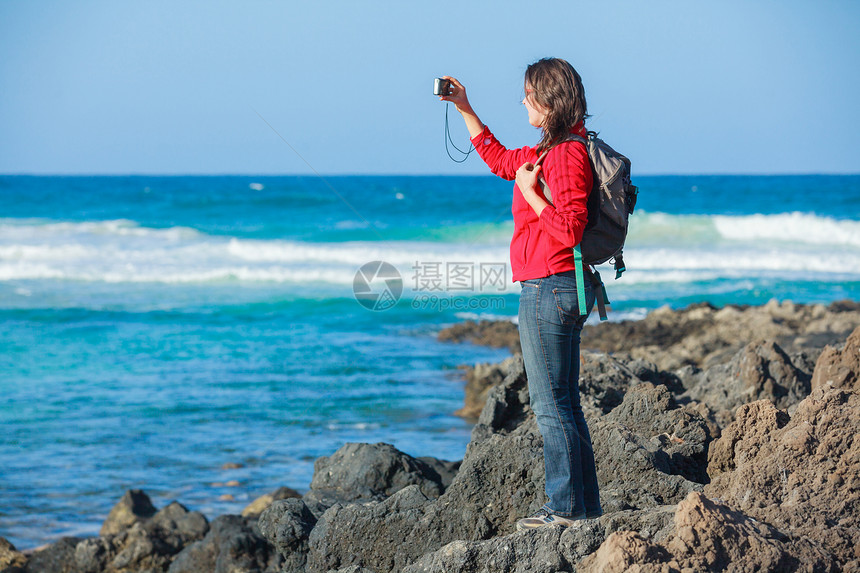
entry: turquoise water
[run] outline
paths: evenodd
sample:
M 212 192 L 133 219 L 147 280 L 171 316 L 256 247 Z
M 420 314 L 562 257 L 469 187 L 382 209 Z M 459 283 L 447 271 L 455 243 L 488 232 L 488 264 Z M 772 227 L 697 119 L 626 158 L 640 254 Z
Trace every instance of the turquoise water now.
M 464 453 L 471 426 L 451 413 L 462 405 L 462 381 L 458 365 L 501 360 L 507 351 L 436 342 L 438 329 L 468 318 L 513 318 L 518 294 L 507 267 L 512 184 L 489 177 L 4 177 L 0 177 L 0 452 L 0 534 L 24 549 L 70 534 L 92 535 L 125 488 L 143 488 L 159 507 L 174 498 L 210 516 L 239 511 L 254 497 L 283 485 L 306 489 L 316 456 L 328 455 L 347 441 L 388 442 L 409 453 L 458 460 Z M 637 177 L 641 191 L 625 256 L 629 270 L 621 281 L 608 283 L 613 319 L 636 318 L 661 305 L 684 306 L 693 302 L 760 304 L 774 297 L 806 303 L 860 298 L 860 176 L 733 177 Z M 371 260 L 390 263 L 402 279 L 403 294 L 388 310 L 367 310 L 353 296 L 357 270 Z M 372 294 L 392 285 L 369 275 Z M 224 463 L 241 463 L 240 469 L 221 470 Z

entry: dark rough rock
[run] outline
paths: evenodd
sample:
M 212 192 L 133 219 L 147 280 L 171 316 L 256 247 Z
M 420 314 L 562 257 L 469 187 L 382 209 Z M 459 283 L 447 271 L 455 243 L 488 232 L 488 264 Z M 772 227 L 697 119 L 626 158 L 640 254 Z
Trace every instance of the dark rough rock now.
M 834 387 L 860 391 L 860 326 L 858 326 L 848 338 L 841 348 L 827 346 L 818 358 L 811 384 L 814 389 L 827 385 Z
M 30 573 L 82 573 L 138 571 L 166 571 L 174 556 L 189 544 L 203 538 L 209 529 L 208 521 L 201 513 L 189 511 L 179 503 L 173 502 L 147 519 L 134 522 L 130 527 L 113 535 L 83 539 L 75 538 L 65 538 L 31 555 L 25 570 Z
M 837 557 L 841 563 L 860 569 L 860 437 L 860 392 L 820 387 L 799 404 L 792 418 L 765 400 L 740 407 L 736 420 L 713 445 L 709 458 L 708 471 L 712 480 L 705 490 L 706 495 L 716 496 L 747 515 L 773 526 L 794 538 L 812 540 Z
M 309 490 L 301 499 L 305 505 L 311 512 L 315 519 L 319 519 L 329 508 L 338 503 L 342 503 L 344 501 L 335 495 L 328 492 L 313 490 Z
M 662 385 L 675 394 L 682 394 L 686 389 L 681 378 L 677 373 L 660 370 L 654 363 L 640 358 L 635 359 L 624 361 L 619 360 L 619 364 L 623 362 L 632 375 L 642 381 L 651 383 L 656 386 Z
M 308 571 L 325 571 L 354 565 L 369 568 L 376 571 L 392 571 L 396 569 L 405 552 L 410 550 L 409 535 L 423 515 L 423 509 L 429 500 L 422 494 L 418 486 L 409 486 L 382 502 L 372 501 L 364 504 L 334 505 L 325 512 L 311 532 L 309 539 Z
M 157 511 L 147 494 L 140 490 L 128 490 L 111 510 L 103 524 L 100 531 L 101 536 L 115 535 L 129 528 L 135 523 L 151 518 Z
M 403 569 L 403 573 L 423 573 L 457 571 L 466 571 L 478 573 L 512 572 L 521 573 L 531 573 L 575 571 L 574 564 L 597 549 L 609 534 L 619 528 L 629 528 L 641 531 L 644 537 L 659 540 L 665 539 L 671 529 L 675 505 L 640 511 L 627 511 L 604 516 L 598 520 L 591 520 L 580 526 L 567 529 L 556 527 L 514 533 L 481 541 L 454 541 L 431 553 L 426 554 L 410 565 Z
M 273 492 L 261 496 L 257 498 L 244 508 L 240 515 L 247 517 L 257 517 L 270 505 L 275 501 L 292 498 L 300 498 L 301 494 L 292 488 L 286 487 L 281 487 Z
M 693 405 L 679 406 L 670 391 L 663 385 L 655 386 L 651 383 L 645 382 L 630 388 L 621 404 L 604 417 L 605 421 L 618 423 L 641 436 L 647 437 L 668 456 L 666 470 L 673 475 L 683 476 L 688 480 L 700 483 L 707 483 L 709 479 L 705 469 L 707 465 L 707 453 L 711 438 L 707 422 Z M 603 458 L 608 456 L 604 453 Z
M 427 573 L 445 571 L 465 571 L 485 573 L 507 572 L 519 573 L 572 571 L 572 564 L 561 551 L 561 538 L 565 532 L 561 527 L 554 527 L 532 532 L 524 532 L 480 542 L 454 541 L 434 552 L 426 555 L 411 565 L 403 569 L 403 573 Z
M 415 542 L 434 549 L 454 539 L 483 539 L 502 531 L 512 531 L 515 518 L 539 509 L 543 493 L 543 472 L 542 441 L 532 417 L 532 422 L 523 425 L 507 435 L 494 434 L 482 442 L 468 448 L 459 472 L 448 491 L 434 503 L 429 505 L 421 528 L 414 532 Z
M 756 521 L 722 503 L 711 500 L 696 491 L 678 505 L 674 520 L 674 532 L 662 542 L 646 539 L 635 531 L 617 531 L 608 536 L 599 549 L 578 563 L 575 571 L 587 573 L 625 571 L 653 572 L 676 571 L 781 571 L 838 572 L 833 556 L 816 544 L 806 539 L 791 539 L 770 525 Z
M 380 571 L 397 570 L 418 557 L 456 539 L 484 539 L 496 534 L 501 527 L 512 531 L 513 519 L 537 508 L 542 488 L 542 458 L 540 437 L 532 426 L 519 429 L 509 436 L 494 434 L 485 439 L 480 446 L 468 451 L 459 471 L 448 490 L 437 500 L 430 500 L 415 486 L 407 487 L 385 501 L 363 504 L 335 505 L 324 514 L 310 535 L 309 570 L 327 570 L 354 564 Z
M 203 539 L 190 544 L 177 555 L 168 569 L 169 573 L 195 573 L 203 571 L 215 573 L 245 573 L 280 572 L 282 558 L 265 540 L 253 520 L 237 515 L 223 515 L 215 519 L 210 525 L 209 531 Z
M 659 443 L 636 434 L 621 424 L 605 420 L 600 420 L 591 426 L 591 436 L 597 460 L 598 478 L 600 485 L 601 503 L 605 513 L 629 509 L 640 509 L 675 503 L 692 491 L 700 491 L 703 486 L 673 473 L 669 455 Z
M 628 363 L 608 354 L 598 354 L 585 351 L 581 352 L 580 387 L 582 406 L 587 418 L 593 418 L 608 412 L 621 403 L 628 388 L 643 381 Z M 644 364 L 638 362 L 632 365 L 638 368 Z
M 26 556 L 22 553 L 17 551 L 14 545 L 4 538 L 0 536 L 0 573 L 21 573 L 27 561 Z
M 503 363 L 507 369 L 503 382 L 493 387 L 487 392 L 485 406 L 472 433 L 472 441 L 478 441 L 494 432 L 510 432 L 533 415 L 529 402 L 527 382 L 522 355 L 516 355 Z M 593 420 L 608 412 L 621 403 L 628 388 L 642 382 L 628 365 L 609 355 L 583 352 L 581 358 L 580 386 L 582 407 L 588 420 Z M 639 371 L 654 375 L 641 361 L 634 365 Z
M 261 533 L 268 541 L 284 558 L 283 572 L 303 571 L 306 564 L 308 549 L 308 540 L 310 533 L 316 524 L 317 519 L 304 502 L 298 499 L 288 499 L 275 502 L 268 507 L 259 518 L 258 526 Z
M 637 532 L 642 537 L 658 543 L 667 540 L 674 532 L 674 516 L 678 505 L 665 505 L 648 508 L 644 510 L 627 510 L 608 513 L 601 517 L 594 526 L 598 531 L 601 542 L 610 536 L 615 531 L 631 530 Z M 586 551 L 582 550 L 577 553 L 577 559 L 584 557 L 594 550 Z
M 475 344 L 499 348 L 507 348 L 513 353 L 521 353 L 521 348 L 517 326 L 508 321 L 491 321 L 483 320 L 478 322 L 466 321 L 444 329 L 438 333 L 438 340 L 452 342 L 470 342 Z
M 44 548 L 38 550 L 31 554 L 25 568 L 26 573 L 75 573 L 81 570 L 77 568 L 75 561 L 75 548 L 82 540 L 81 538 L 69 537 L 64 537 L 58 541 Z
M 318 458 L 315 462 L 311 489 L 328 494 L 341 501 L 352 501 L 360 499 L 382 499 L 409 485 L 418 485 L 424 494 L 430 497 L 438 497 L 444 489 L 441 476 L 432 466 L 421 460 L 399 451 L 389 444 L 379 443 L 375 444 L 347 443 L 331 456 Z
M 427 456 L 421 456 L 416 459 L 426 464 L 438 475 L 443 489 L 444 490 L 450 486 L 460 467 L 462 461 L 452 461 L 442 460 Z
M 154 515 L 149 521 L 136 523 L 128 530 L 111 539 L 113 545 L 120 548 L 119 552 L 108 564 L 108 569 L 166 569 L 173 557 L 187 545 L 204 537 L 210 528 L 208 522 L 202 513 L 189 511 L 179 503 L 173 502 Z
M 744 385 L 739 393 L 747 403 L 761 399 L 768 399 L 781 409 L 786 409 L 798 403 L 810 393 L 811 372 L 804 372 L 792 363 L 792 359 L 775 342 L 762 340 L 750 343 L 738 354 L 737 369 L 737 377 Z

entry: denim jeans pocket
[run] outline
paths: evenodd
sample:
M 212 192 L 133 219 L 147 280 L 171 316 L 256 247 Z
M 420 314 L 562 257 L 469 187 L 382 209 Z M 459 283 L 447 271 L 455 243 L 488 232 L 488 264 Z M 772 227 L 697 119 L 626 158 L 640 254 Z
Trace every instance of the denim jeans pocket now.
M 574 323 L 580 319 L 579 307 L 579 303 L 576 289 L 562 288 L 556 288 L 552 289 L 561 324 L 566 325 Z

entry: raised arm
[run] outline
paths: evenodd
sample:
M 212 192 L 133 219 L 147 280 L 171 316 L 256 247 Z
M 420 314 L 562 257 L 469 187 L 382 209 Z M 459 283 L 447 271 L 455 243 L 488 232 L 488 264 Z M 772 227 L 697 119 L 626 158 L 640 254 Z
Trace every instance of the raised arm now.
M 494 174 L 508 180 L 514 180 L 517 170 L 525 161 L 535 161 L 537 157 L 532 148 L 525 147 L 520 149 L 509 150 L 499 143 L 489 130 L 479 119 L 468 100 L 465 88 L 457 79 L 449 76 L 442 76 L 451 82 L 451 90 L 449 94 L 440 96 L 440 100 L 453 102 L 463 117 L 470 135 L 472 142 L 480 156 Z

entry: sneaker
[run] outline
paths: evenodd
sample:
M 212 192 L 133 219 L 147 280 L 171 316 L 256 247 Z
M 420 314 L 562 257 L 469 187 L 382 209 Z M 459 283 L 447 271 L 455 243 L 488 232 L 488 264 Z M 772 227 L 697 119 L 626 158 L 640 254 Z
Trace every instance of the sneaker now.
M 557 515 L 551 513 L 545 509 L 541 509 L 535 516 L 521 519 L 517 521 L 516 526 L 517 531 L 519 531 L 552 525 L 558 525 L 566 527 L 577 524 L 581 520 L 567 518 Z

